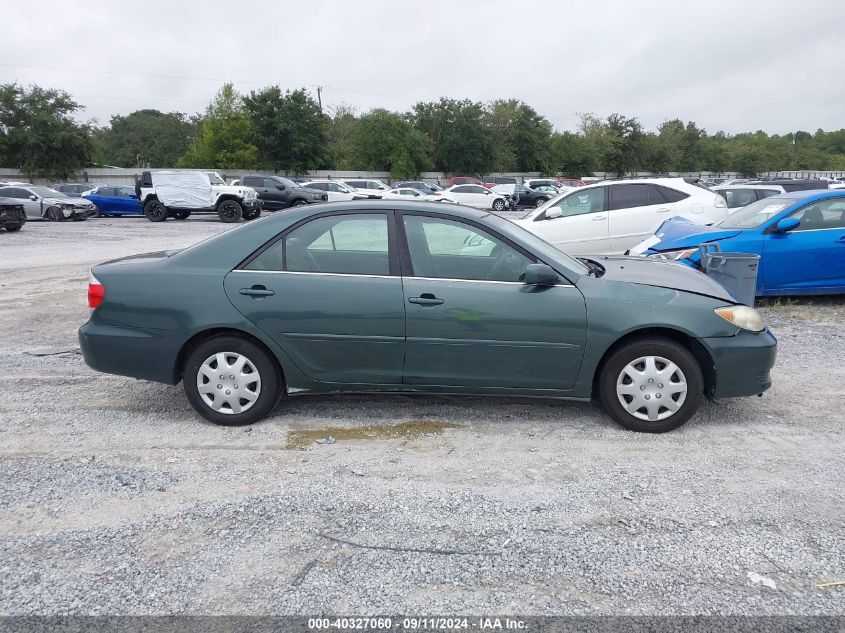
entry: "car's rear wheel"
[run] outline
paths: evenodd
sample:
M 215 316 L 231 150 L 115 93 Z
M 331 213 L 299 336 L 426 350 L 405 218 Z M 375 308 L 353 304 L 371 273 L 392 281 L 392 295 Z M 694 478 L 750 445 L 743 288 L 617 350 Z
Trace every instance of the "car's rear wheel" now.
M 540 197 L 535 200 L 535 207 L 539 207 L 546 203 L 549 200 L 546 198 Z
M 6 225 L 5 227 L 8 232 L 15 232 L 19 231 L 22 227 L 21 223 L 16 225 Z
M 189 401 L 196 411 L 206 419 L 216 424 L 230 426 L 239 426 L 253 423 L 266 416 L 276 404 L 282 391 L 282 380 L 276 364 L 268 352 L 252 341 L 237 336 L 221 335 L 203 342 L 190 352 L 184 366 L 183 377 L 184 388 Z
M 175 219 L 180 220 L 185 220 L 189 218 L 191 214 L 191 211 L 181 210 L 173 213 Z
M 243 208 L 236 200 L 223 200 L 217 207 L 218 216 L 223 223 L 232 223 L 237 222 L 243 217 Z
M 492 207 L 494 210 L 499 212 L 504 210 L 506 205 L 505 204 L 504 200 L 500 199 L 496 199 L 493 203 Z
M 153 222 L 161 222 L 166 220 L 169 214 L 167 207 L 157 199 L 155 199 L 147 202 L 144 206 L 144 214 L 149 221 Z
M 630 430 L 642 432 L 660 433 L 670 431 L 683 425 L 697 410 L 703 390 L 702 372 L 695 358 L 690 351 L 675 341 L 664 338 L 649 338 L 634 341 L 624 345 L 614 352 L 604 364 L 599 380 L 599 396 L 605 408 L 617 423 Z

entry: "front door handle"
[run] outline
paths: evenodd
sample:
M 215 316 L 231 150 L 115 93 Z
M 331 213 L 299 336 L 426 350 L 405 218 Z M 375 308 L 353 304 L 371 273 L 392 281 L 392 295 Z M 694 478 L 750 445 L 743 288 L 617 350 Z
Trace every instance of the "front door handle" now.
M 837 239 L 837 243 L 844 244 L 845 244 L 845 236 L 841 237 L 840 237 L 838 241 Z
M 261 285 L 255 285 L 249 288 L 241 288 L 239 292 L 242 295 L 250 296 L 256 298 L 258 298 L 275 295 L 273 290 L 268 290 L 265 286 Z
M 430 293 L 425 293 L 418 297 L 411 297 L 408 299 L 409 303 L 417 304 L 423 306 L 432 306 L 444 304 L 444 300 L 436 297 Z
M 593 221 L 602 221 L 606 219 L 606 216 L 595 216 L 594 218 L 593 216 Z
M 657 213 L 667 213 L 671 211 L 671 209 L 669 208 L 659 208 L 658 210 L 657 208 Z

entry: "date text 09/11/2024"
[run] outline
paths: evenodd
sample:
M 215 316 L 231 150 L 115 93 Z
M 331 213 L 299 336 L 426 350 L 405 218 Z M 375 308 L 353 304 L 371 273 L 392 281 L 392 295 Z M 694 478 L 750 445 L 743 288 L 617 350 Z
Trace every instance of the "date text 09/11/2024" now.
M 392 630 L 433 630 L 437 631 L 460 630 L 526 630 L 527 626 L 523 620 L 509 617 L 479 617 L 475 618 L 459 617 L 406 617 L 401 619 L 370 617 L 344 617 L 340 618 L 309 618 L 307 625 L 308 630 L 318 631 L 323 630 L 363 630 L 367 631 Z

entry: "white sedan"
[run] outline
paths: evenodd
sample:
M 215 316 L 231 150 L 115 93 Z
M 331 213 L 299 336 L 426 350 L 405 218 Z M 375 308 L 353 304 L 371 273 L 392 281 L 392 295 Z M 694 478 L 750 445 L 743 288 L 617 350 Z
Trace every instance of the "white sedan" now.
M 301 183 L 301 187 L 323 191 L 327 193 L 329 202 L 368 199 L 368 195 L 360 192 L 354 188 L 349 186 L 342 182 L 331 180 L 315 180 Z
M 531 232 L 570 254 L 577 255 L 622 254 L 652 234 L 666 220 L 674 216 L 682 216 L 695 223 L 705 225 L 717 223 L 727 217 L 729 211 L 724 197 L 703 187 L 687 183 L 681 178 L 655 178 L 647 179 L 605 181 L 575 189 L 557 196 L 516 222 Z
M 456 203 L 457 201 L 452 196 L 444 195 L 439 192 L 425 193 L 417 189 L 409 187 L 401 187 L 388 190 L 382 194 L 382 199 L 426 201 L 437 202 L 445 202 Z
M 478 208 L 487 209 L 491 209 L 495 211 L 503 211 L 507 209 L 507 199 L 504 194 L 489 189 L 479 185 L 466 184 L 462 185 L 454 185 L 444 190 L 443 195 L 453 199 L 458 203 Z

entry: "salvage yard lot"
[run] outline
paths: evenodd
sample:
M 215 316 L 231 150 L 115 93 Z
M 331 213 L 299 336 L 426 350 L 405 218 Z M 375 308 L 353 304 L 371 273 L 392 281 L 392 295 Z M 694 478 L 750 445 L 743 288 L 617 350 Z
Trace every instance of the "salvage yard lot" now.
M 660 437 L 626 432 L 590 404 L 508 398 L 347 395 L 291 398 L 266 420 L 248 428 L 221 428 L 201 420 L 188 405 L 181 389 L 92 372 L 74 352 L 35 357 L 31 351 L 57 351 L 76 345 L 76 328 L 88 318 L 85 295 L 89 267 L 101 261 L 140 252 L 183 247 L 232 227 L 203 217 L 154 225 L 143 219 L 93 220 L 77 224 L 30 223 L 18 234 L 0 233 L 0 385 L 0 613 L 406 613 L 639 614 L 845 614 L 845 588 L 818 588 L 817 584 L 845 579 L 845 414 L 845 300 L 770 301 L 761 311 L 781 343 L 773 388 L 762 397 L 707 403 L 685 427 Z

